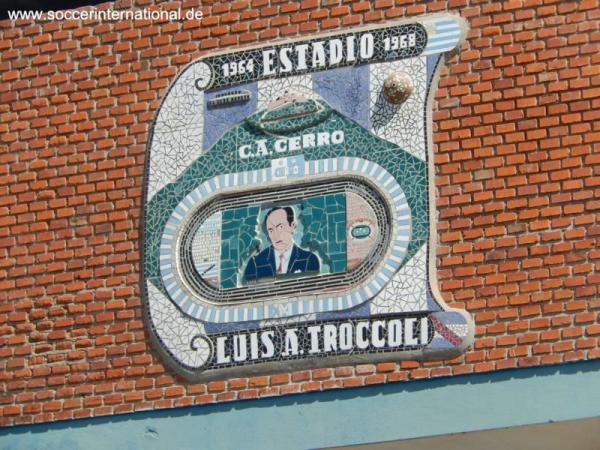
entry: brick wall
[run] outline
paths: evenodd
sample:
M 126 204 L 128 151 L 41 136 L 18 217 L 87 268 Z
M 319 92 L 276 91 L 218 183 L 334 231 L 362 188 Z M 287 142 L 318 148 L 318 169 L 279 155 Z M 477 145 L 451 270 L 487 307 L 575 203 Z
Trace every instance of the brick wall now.
M 0 423 L 4 425 L 51 421 L 308 391 L 599 358 L 600 265 L 600 13 L 597 0 L 440 1 L 386 0 L 351 2 L 343 0 L 243 1 L 203 3 L 203 22 L 0 22 Z M 146 142 L 153 117 L 169 83 L 186 63 L 210 52 L 236 46 L 447 10 L 459 13 L 471 25 L 467 41 L 442 72 L 433 115 L 439 222 L 438 277 L 443 296 L 452 307 L 468 308 L 478 325 L 474 348 L 453 361 L 427 363 L 407 362 L 322 369 L 189 385 L 169 372 L 151 347 L 141 318 L 139 226 Z M 133 4 L 126 0 L 101 6 L 127 9 Z M 160 8 L 180 8 L 180 2 L 166 2 Z M 134 6 L 149 7 L 151 2 L 139 0 Z M 199 6 L 185 1 L 183 9 Z

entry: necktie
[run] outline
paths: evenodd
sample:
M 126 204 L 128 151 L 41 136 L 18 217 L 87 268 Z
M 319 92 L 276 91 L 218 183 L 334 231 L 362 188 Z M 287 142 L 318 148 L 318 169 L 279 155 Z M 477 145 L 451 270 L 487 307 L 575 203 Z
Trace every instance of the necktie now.
M 285 256 L 283 255 L 285 254 L 280 254 L 279 257 L 279 265 L 278 265 L 276 273 L 281 275 L 283 266 Z

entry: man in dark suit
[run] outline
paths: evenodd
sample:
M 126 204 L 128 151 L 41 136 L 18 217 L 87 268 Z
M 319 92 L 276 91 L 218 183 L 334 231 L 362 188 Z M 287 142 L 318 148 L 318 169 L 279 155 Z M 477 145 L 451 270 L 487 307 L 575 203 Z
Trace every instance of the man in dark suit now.
M 250 259 L 245 269 L 244 276 L 246 282 L 253 281 L 265 277 L 273 277 L 285 274 L 312 272 L 318 273 L 320 266 L 319 260 L 314 253 L 302 249 L 294 244 L 293 235 L 296 228 L 296 224 L 293 208 L 289 207 L 276 207 L 270 210 L 265 217 L 263 224 L 263 229 L 269 238 L 271 245 Z

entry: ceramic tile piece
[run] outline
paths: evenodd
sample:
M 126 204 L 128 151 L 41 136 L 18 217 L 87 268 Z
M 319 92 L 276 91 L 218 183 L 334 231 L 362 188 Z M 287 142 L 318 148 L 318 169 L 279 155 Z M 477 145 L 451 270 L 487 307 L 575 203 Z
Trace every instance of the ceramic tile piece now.
M 370 128 L 374 134 L 395 144 L 422 160 L 426 160 L 425 119 L 425 101 L 427 90 L 427 81 L 426 61 L 425 57 L 407 59 L 370 65 L 370 106 L 369 110 L 370 120 Z M 385 78 L 395 72 L 406 73 L 412 81 L 413 91 L 406 101 L 399 105 L 392 104 L 385 100 L 382 93 L 382 88 Z

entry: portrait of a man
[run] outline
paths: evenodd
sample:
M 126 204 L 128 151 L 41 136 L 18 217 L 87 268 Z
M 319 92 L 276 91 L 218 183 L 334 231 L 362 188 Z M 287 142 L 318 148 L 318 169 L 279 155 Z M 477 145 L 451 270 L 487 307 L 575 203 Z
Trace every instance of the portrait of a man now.
M 312 272 L 318 273 L 320 269 L 319 258 L 313 253 L 297 246 L 294 241 L 294 233 L 297 227 L 294 209 L 289 206 L 284 207 L 275 207 L 268 211 L 263 220 L 263 229 L 270 242 L 269 246 L 250 258 L 247 264 L 244 274 L 244 281 L 251 282 L 266 277 L 274 277 L 282 275 Z

